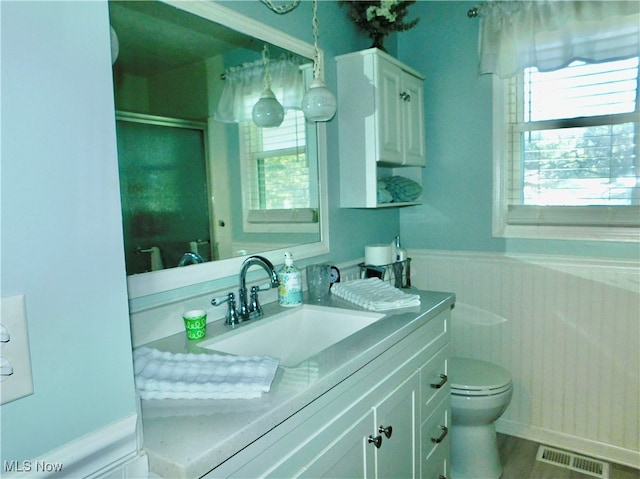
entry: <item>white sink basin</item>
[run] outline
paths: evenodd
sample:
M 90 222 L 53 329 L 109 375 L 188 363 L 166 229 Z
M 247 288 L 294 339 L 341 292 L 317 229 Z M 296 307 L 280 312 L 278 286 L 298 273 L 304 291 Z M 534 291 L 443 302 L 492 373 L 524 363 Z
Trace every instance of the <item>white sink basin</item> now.
M 269 356 L 279 358 L 282 366 L 294 366 L 382 318 L 383 314 L 305 304 L 270 317 L 255 320 L 237 329 L 200 343 L 199 346 L 215 351 L 245 356 Z

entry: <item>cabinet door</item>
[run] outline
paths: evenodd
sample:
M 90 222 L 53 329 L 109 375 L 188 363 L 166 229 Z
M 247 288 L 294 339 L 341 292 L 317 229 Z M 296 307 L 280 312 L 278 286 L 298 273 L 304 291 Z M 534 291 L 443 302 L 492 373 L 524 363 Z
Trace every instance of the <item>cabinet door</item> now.
M 353 478 L 374 479 L 374 466 L 375 455 L 371 449 L 375 446 L 370 445 L 367 440 L 371 430 L 373 412 L 369 411 L 340 435 L 323 450 L 309 463 L 292 477 L 299 478 Z
M 389 164 L 401 165 L 404 161 L 403 138 L 403 125 L 404 103 L 400 97 L 402 76 L 403 72 L 396 66 L 382 59 L 379 59 L 378 94 L 378 109 L 377 116 L 379 124 L 377 130 L 379 154 L 377 161 Z
M 401 93 L 404 103 L 402 112 L 404 116 L 403 122 L 404 128 L 404 164 L 408 166 L 426 166 L 424 115 L 423 90 L 423 81 L 420 79 L 408 74 L 404 74 Z
M 417 442 L 418 442 L 418 419 L 417 408 L 419 388 L 419 374 L 416 372 L 392 392 L 381 402 L 375 408 L 375 421 L 374 425 L 376 434 L 381 436 L 382 442 L 380 448 L 375 450 L 376 456 L 377 478 L 416 478 L 419 465 Z M 385 434 L 384 429 L 391 427 L 390 438 Z

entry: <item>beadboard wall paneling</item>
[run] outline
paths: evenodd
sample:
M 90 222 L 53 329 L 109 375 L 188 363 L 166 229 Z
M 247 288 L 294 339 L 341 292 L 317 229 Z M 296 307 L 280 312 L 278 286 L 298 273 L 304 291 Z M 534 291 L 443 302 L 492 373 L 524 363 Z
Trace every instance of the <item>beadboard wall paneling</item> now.
M 596 260 L 584 258 L 422 250 L 412 250 L 412 284 L 421 289 L 453 291 L 458 300 L 452 314 L 452 354 L 491 361 L 508 369 L 513 376 L 514 393 L 511 405 L 497 424 L 498 431 L 587 454 L 638 468 L 640 463 L 640 265 L 636 262 Z

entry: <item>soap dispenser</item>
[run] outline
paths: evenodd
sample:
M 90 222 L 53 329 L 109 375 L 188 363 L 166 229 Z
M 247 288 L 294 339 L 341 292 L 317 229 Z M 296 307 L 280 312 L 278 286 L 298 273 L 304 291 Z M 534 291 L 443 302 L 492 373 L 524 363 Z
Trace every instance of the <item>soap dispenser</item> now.
M 284 264 L 278 273 L 279 284 L 278 291 L 278 301 L 280 306 L 291 307 L 300 306 L 302 303 L 302 273 L 293 263 L 293 258 L 291 252 L 286 252 Z

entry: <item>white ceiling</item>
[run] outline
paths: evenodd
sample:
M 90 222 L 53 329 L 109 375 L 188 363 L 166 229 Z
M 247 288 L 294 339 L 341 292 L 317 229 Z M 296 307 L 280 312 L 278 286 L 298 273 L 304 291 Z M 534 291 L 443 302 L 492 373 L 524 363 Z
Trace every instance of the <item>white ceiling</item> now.
M 237 48 L 255 49 L 259 53 L 263 44 L 247 36 L 162 3 L 154 1 L 111 1 L 109 2 L 110 22 L 118 37 L 119 51 L 116 67 L 120 70 L 133 75 L 147 77 L 182 66 L 194 63 Z

